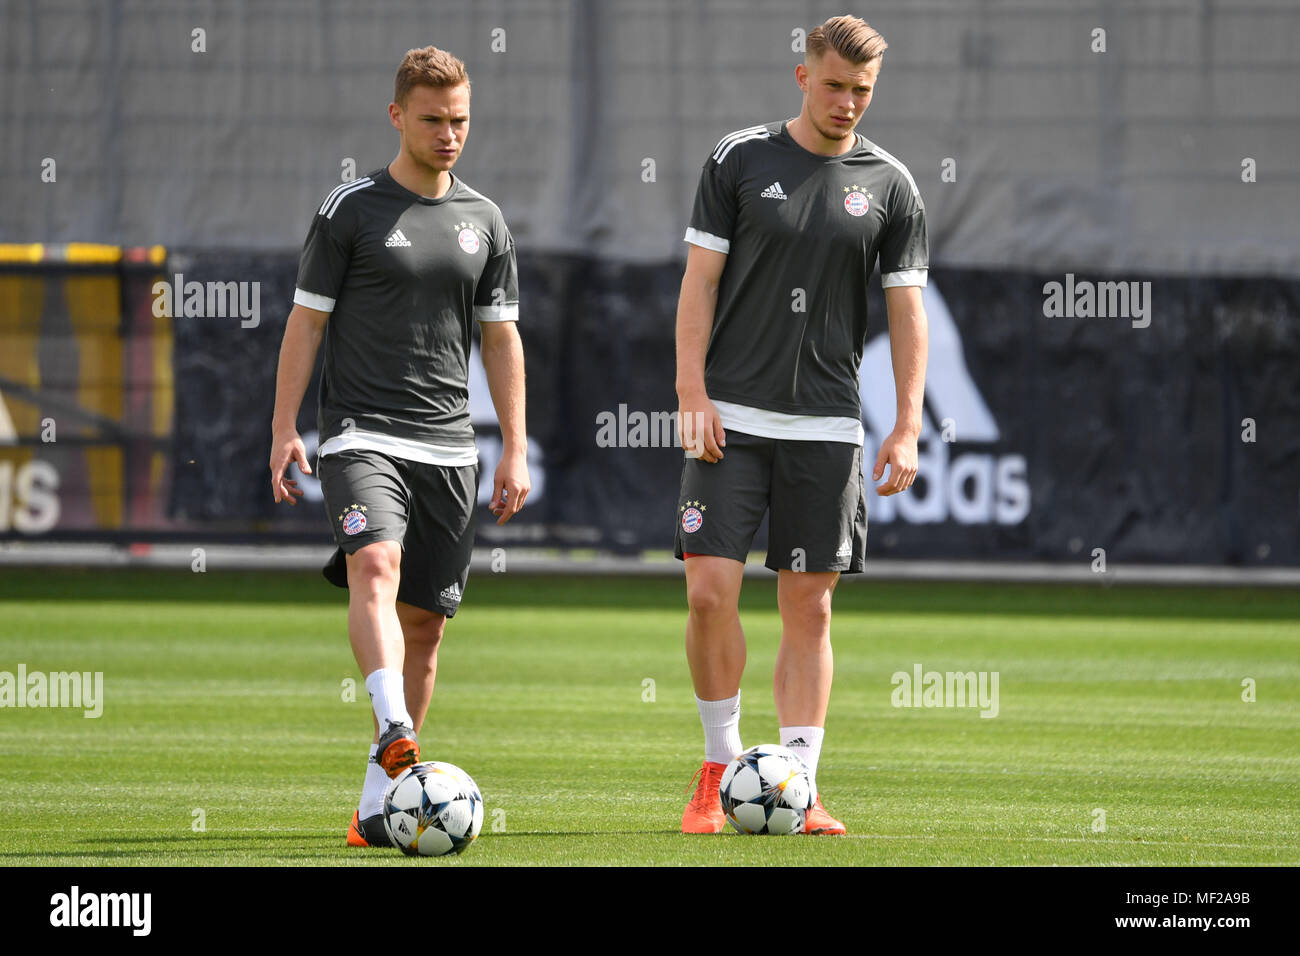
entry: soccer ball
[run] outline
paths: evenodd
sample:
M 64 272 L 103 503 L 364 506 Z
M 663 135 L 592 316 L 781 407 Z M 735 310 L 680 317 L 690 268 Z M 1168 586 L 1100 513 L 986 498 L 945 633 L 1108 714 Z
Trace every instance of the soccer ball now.
M 383 807 L 384 824 L 391 841 L 407 855 L 436 856 L 464 852 L 480 833 L 484 815 L 483 799 L 477 786 L 468 773 L 449 763 L 432 761 L 417 763 L 407 768 L 392 781 L 385 796 Z
M 815 799 L 805 764 L 793 750 L 777 745 L 761 745 L 745 751 L 729 764 L 723 774 L 720 786 L 720 796 L 722 808 L 729 822 L 739 831 L 746 834 L 791 834 L 803 832 L 807 812 L 814 804 Z

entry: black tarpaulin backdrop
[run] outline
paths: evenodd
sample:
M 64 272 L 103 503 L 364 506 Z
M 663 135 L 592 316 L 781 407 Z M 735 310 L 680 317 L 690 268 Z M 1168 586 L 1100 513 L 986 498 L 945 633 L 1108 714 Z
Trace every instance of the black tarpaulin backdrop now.
M 963 435 L 969 416 L 957 415 L 952 441 L 942 441 L 941 422 L 951 411 L 927 396 L 928 436 L 922 442 L 922 471 L 907 503 L 872 501 L 869 551 L 888 556 L 1087 560 L 1101 547 L 1109 560 L 1271 565 L 1300 563 L 1300 334 L 1292 317 L 1300 313 L 1300 281 L 1151 278 L 1151 323 L 1136 329 L 1128 319 L 1050 318 L 1043 314 L 1044 283 L 1061 277 L 935 268 L 930 276 L 950 311 L 960 356 L 996 427 L 997 437 Z M 522 332 L 528 372 L 528 420 L 537 495 L 509 526 L 480 523 L 480 542 L 594 546 L 624 551 L 670 548 L 682 452 L 675 447 L 600 447 L 601 420 L 636 424 L 632 414 L 675 411 L 673 320 L 682 264 L 620 265 L 576 257 L 521 254 Z M 276 358 L 292 294 L 296 256 L 174 256 L 172 269 L 198 282 L 236 274 L 261 282 L 262 319 L 257 328 L 239 329 L 236 319 L 176 319 L 176 461 L 171 516 L 258 540 L 329 539 L 319 501 L 292 509 L 271 502 L 267 465 Z M 481 386 L 474 401 L 480 445 L 490 466 L 498 434 Z M 939 348 L 932 348 L 929 384 L 956 373 Z M 304 436 L 315 429 L 315 379 L 298 420 Z M 872 343 L 885 331 L 883 296 L 875 288 Z M 1243 441 L 1245 419 L 1253 420 L 1254 441 Z

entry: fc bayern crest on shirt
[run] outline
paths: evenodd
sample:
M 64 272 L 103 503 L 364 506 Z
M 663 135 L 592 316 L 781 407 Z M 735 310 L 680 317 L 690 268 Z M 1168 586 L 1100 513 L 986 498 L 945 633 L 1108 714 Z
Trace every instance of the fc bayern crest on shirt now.
M 350 536 L 365 530 L 367 523 L 365 506 L 353 503 L 346 512 L 339 516 L 344 533 Z
M 458 236 L 458 242 L 463 251 L 472 255 L 478 251 L 481 244 L 476 225 L 466 222 L 456 224 L 459 229 Z
M 678 507 L 682 513 L 681 524 L 683 531 L 689 534 L 697 532 L 702 526 L 704 518 L 703 511 L 708 508 L 699 501 L 687 501 L 685 505 Z
M 871 194 L 863 192 L 860 186 L 854 184 L 843 188 L 846 194 L 844 201 L 844 208 L 852 216 L 859 217 L 865 214 L 870 206 Z

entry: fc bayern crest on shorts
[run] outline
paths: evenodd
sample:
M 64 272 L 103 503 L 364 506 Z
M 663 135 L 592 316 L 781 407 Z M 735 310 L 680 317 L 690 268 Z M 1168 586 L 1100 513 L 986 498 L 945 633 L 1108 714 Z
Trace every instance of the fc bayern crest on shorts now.
M 697 532 L 702 526 L 704 518 L 702 512 L 707 508 L 698 501 L 688 502 L 682 508 L 681 526 L 684 532 L 689 534 Z
M 339 516 L 344 533 L 350 536 L 357 534 L 365 530 L 367 523 L 365 506 L 353 503 L 347 512 Z
M 473 225 L 467 222 L 463 222 L 459 224 L 461 228 L 458 234 L 458 242 L 463 251 L 472 255 L 476 253 L 480 247 L 480 239 Z
M 861 187 L 855 184 L 844 188 L 847 194 L 844 201 L 845 210 L 852 216 L 857 217 L 864 215 L 868 211 L 870 204 L 870 196 L 861 191 Z

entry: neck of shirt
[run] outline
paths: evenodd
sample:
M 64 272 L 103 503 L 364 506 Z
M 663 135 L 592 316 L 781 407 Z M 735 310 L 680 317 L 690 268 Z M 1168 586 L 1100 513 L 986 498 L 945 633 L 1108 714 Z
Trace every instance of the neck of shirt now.
M 781 134 L 800 150 L 810 156 L 826 162 L 833 162 L 840 161 L 856 152 L 863 147 L 865 140 L 855 129 L 853 133 L 853 144 L 851 148 L 842 153 L 832 155 L 815 152 L 800 144 L 790 131 L 789 126 L 793 120 L 785 120 L 782 125 Z
M 400 182 L 393 176 L 389 167 L 385 167 L 383 173 L 394 186 L 410 195 L 415 200 L 428 205 L 441 203 L 449 199 L 457 190 L 459 180 L 449 171 L 450 182 L 445 192 L 441 196 L 435 197 L 425 196 L 411 190 Z

